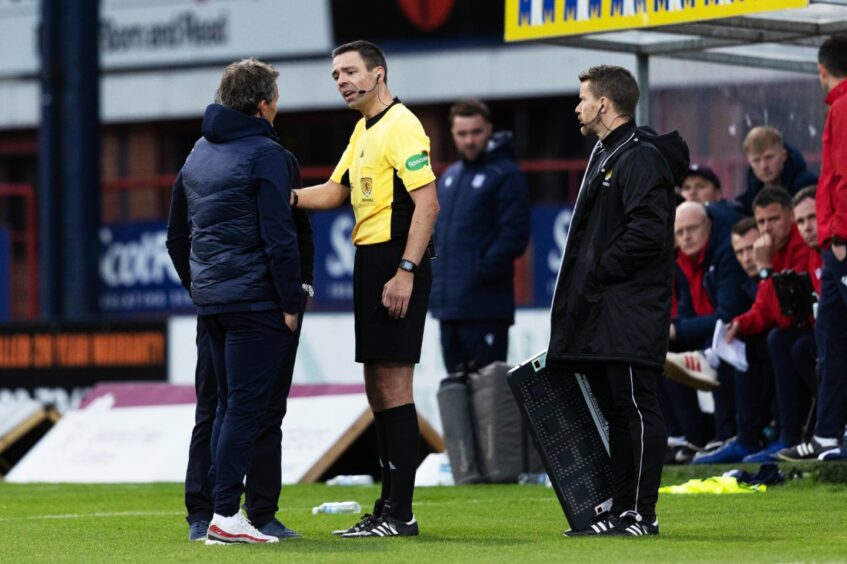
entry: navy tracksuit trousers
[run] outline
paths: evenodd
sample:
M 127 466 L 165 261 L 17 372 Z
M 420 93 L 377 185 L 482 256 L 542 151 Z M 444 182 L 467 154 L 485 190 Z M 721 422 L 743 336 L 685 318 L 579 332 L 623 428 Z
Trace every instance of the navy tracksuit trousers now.
M 824 438 L 839 438 L 843 435 L 845 422 L 845 391 L 847 391 L 847 259 L 839 263 L 830 249 L 823 252 L 823 261 L 824 265 L 821 277 L 821 294 L 819 298 L 815 332 L 820 370 L 820 382 L 818 390 L 817 419 L 815 435 Z
M 197 333 L 198 359 L 195 376 L 197 402 L 185 486 L 185 499 L 188 523 L 211 519 L 213 512 L 230 516 L 237 511 L 246 472 L 246 509 L 252 522 L 259 528 L 275 517 L 281 485 L 281 423 L 285 414 L 302 320 L 294 334 L 285 327 L 281 311 L 274 311 L 198 316 Z

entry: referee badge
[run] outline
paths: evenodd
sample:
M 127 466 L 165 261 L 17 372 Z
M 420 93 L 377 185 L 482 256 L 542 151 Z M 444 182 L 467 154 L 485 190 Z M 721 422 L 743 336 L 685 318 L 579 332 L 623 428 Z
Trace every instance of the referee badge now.
M 372 177 L 361 177 L 361 190 L 365 198 L 370 198 L 372 191 Z

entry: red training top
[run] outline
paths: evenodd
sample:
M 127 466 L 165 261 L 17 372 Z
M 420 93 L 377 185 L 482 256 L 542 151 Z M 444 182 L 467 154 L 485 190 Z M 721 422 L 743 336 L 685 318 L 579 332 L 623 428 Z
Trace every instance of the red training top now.
M 826 119 L 823 133 L 821 173 L 816 194 L 816 210 L 818 226 L 818 236 L 821 248 L 828 248 L 830 244 L 829 239 L 834 235 L 847 241 L 847 80 L 844 80 L 829 92 L 826 98 L 826 104 L 830 107 Z

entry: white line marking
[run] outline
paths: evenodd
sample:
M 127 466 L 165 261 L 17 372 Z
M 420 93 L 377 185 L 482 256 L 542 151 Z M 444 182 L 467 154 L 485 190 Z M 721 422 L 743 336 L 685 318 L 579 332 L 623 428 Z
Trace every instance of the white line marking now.
M 92 517 L 97 518 L 102 518 L 131 516 L 164 516 L 183 515 L 185 512 L 161 511 L 136 511 L 132 512 L 104 512 L 86 513 L 64 514 L 40 515 L 29 516 L 9 518 L 0 518 L 0 522 L 7 521 L 34 520 L 50 520 L 73 519 L 88 518 Z

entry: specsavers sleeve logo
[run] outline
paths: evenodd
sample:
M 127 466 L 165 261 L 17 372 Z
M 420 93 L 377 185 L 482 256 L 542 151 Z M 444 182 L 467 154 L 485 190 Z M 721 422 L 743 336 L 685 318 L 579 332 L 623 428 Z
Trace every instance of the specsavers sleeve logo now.
M 413 155 L 408 158 L 405 163 L 407 170 L 412 171 L 416 171 L 421 169 L 429 165 L 428 154 L 424 151 Z

